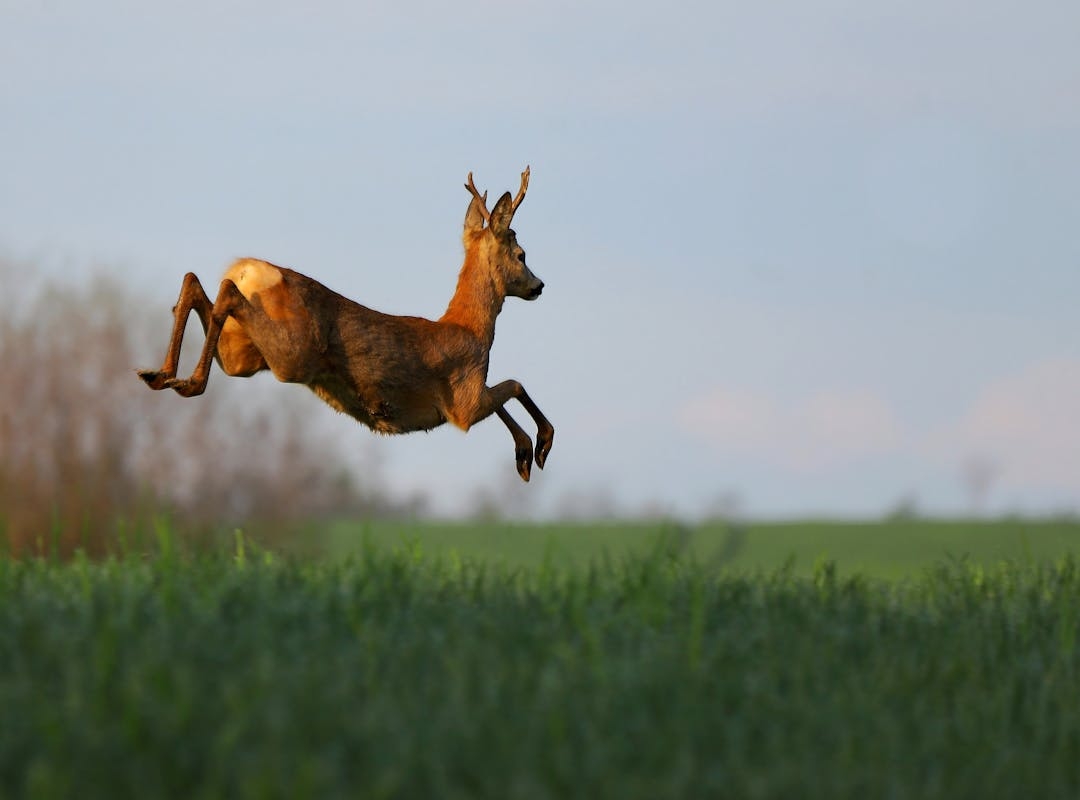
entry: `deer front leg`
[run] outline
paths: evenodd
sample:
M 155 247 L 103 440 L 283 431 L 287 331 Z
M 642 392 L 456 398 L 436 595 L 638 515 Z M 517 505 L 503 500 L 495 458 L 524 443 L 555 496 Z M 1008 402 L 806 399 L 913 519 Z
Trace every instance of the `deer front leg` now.
M 151 389 L 158 390 L 166 388 L 169 380 L 175 378 L 183 336 L 190 311 L 195 310 L 199 317 L 205 331 L 208 329 L 212 305 L 196 276 L 190 272 L 185 275 L 178 300 L 173 309 L 174 317 L 174 325 L 166 355 L 161 370 L 140 370 L 136 373 Z
M 543 414 L 520 384 L 515 381 L 517 391 L 515 395 L 537 425 L 538 429 L 536 445 L 536 463 L 542 470 L 553 443 L 554 433 L 554 427 Z
M 521 427 L 503 407 L 498 407 L 495 412 L 512 434 L 515 444 L 515 455 L 518 473 L 524 481 L 529 482 L 533 460 L 532 442 L 529 437 Z
M 515 440 L 518 471 L 525 482 L 529 480 L 532 458 L 522 459 L 523 450 L 527 453 L 532 449 L 532 445 L 525 433 L 502 406 L 511 398 L 517 398 L 536 423 L 538 428 L 535 451 L 535 460 L 538 467 L 543 468 L 553 443 L 554 428 L 532 400 L 519 382 L 511 379 L 500 383 L 486 390 L 484 398 L 485 402 L 476 421 L 485 417 L 494 411 L 509 429 Z
M 164 381 L 163 388 L 172 388 L 183 397 L 190 397 L 202 394 L 205 390 L 211 365 L 213 360 L 225 321 L 232 315 L 239 323 L 250 312 L 251 306 L 232 280 L 226 279 L 221 283 L 217 297 L 208 315 L 209 319 L 203 318 L 206 334 L 204 346 L 198 362 L 190 377 L 186 379 L 175 378 L 175 363 L 173 367 L 173 375 Z

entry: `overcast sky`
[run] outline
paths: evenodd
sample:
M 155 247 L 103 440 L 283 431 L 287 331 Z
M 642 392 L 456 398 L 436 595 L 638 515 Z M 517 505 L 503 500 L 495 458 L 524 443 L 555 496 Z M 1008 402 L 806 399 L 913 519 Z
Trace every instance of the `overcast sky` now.
M 970 509 L 964 466 L 976 460 L 995 467 L 987 509 L 1045 513 L 1080 509 L 1080 5 L 1074 2 L 614 2 L 353 2 L 0 0 L 0 253 L 77 281 L 104 264 L 161 302 L 161 342 L 146 342 L 144 367 L 161 360 L 180 278 L 192 269 L 211 287 L 232 257 L 252 254 L 296 269 L 375 309 L 437 318 L 451 296 L 460 262 L 467 171 L 494 194 L 514 188 L 528 163 L 533 179 L 514 226 L 547 290 L 536 304 L 509 300 L 499 321 L 490 378 L 518 377 L 558 429 L 548 468 L 530 484 L 531 513 L 544 514 L 574 493 L 605 492 L 625 507 L 653 506 L 695 516 L 737 498 L 753 514 L 877 514 L 908 497 L 931 512 L 958 513 Z M 459 509 L 480 487 L 503 493 L 514 479 L 512 440 L 494 418 L 465 435 L 453 429 L 383 440 L 313 403 L 312 417 L 379 453 L 393 488 L 427 487 L 444 511 Z M 300 392 L 269 379 L 262 393 Z

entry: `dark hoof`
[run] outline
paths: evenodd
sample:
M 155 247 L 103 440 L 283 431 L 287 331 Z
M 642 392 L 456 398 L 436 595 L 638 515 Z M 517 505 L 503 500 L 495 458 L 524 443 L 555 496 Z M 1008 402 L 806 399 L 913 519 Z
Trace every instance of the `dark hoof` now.
M 163 372 L 156 370 L 138 370 L 137 374 L 151 389 L 160 390 L 166 388 L 167 377 Z
M 516 451 L 517 471 L 523 481 L 528 482 L 531 476 L 532 454 L 529 449 L 519 449 Z
M 538 434 L 536 446 L 535 460 L 538 467 L 543 469 L 546 463 L 548 455 L 552 447 L 554 431 L 546 435 Z

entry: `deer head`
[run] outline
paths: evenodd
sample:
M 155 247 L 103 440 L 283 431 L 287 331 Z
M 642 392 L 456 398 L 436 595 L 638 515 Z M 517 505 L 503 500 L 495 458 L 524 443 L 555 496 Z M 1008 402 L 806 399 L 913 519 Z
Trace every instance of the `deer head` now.
M 509 227 L 513 217 L 523 199 L 528 185 L 530 170 L 527 166 L 521 177 L 521 184 L 517 195 L 512 199 L 509 191 L 503 194 L 489 213 L 486 204 L 487 192 L 481 195 L 475 187 L 471 171 L 464 187 L 473 195 L 466 214 L 464 226 L 465 249 L 477 248 L 483 262 L 489 265 L 493 278 L 507 295 L 533 300 L 539 297 L 545 284 L 528 269 L 524 249 L 518 244 L 515 231 Z

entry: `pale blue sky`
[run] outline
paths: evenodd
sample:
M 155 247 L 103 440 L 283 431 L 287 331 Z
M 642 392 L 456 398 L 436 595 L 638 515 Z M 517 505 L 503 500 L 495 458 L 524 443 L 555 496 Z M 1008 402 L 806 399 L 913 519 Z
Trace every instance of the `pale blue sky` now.
M 514 226 L 547 290 L 535 305 L 508 301 L 497 331 L 490 378 L 519 378 L 558 428 L 549 468 L 529 485 L 532 513 L 554 510 L 566 492 L 603 488 L 630 509 L 649 503 L 694 516 L 734 491 L 751 514 L 878 513 L 909 493 L 929 511 L 958 512 L 969 507 L 961 466 L 976 456 L 998 465 L 989 507 L 1037 512 L 1080 509 L 1080 236 L 1080 4 L 1064 2 L 495 3 L 213 2 L 194 0 L 165 9 L 136 0 L 0 0 L 0 252 L 81 280 L 104 263 L 162 300 L 161 342 L 146 343 L 148 365 L 160 359 L 180 278 L 190 268 L 212 286 L 231 257 L 250 254 L 293 267 L 380 311 L 437 316 L 445 309 L 460 262 L 466 172 L 494 193 L 513 188 L 526 162 L 534 178 Z M 453 429 L 376 442 L 391 486 L 429 488 L 445 511 L 459 508 L 478 486 L 503 491 L 514 476 L 511 438 L 496 420 L 463 435 Z M 364 448 L 375 439 L 367 430 L 312 404 L 313 417 Z M 300 392 L 268 380 L 262 393 Z

